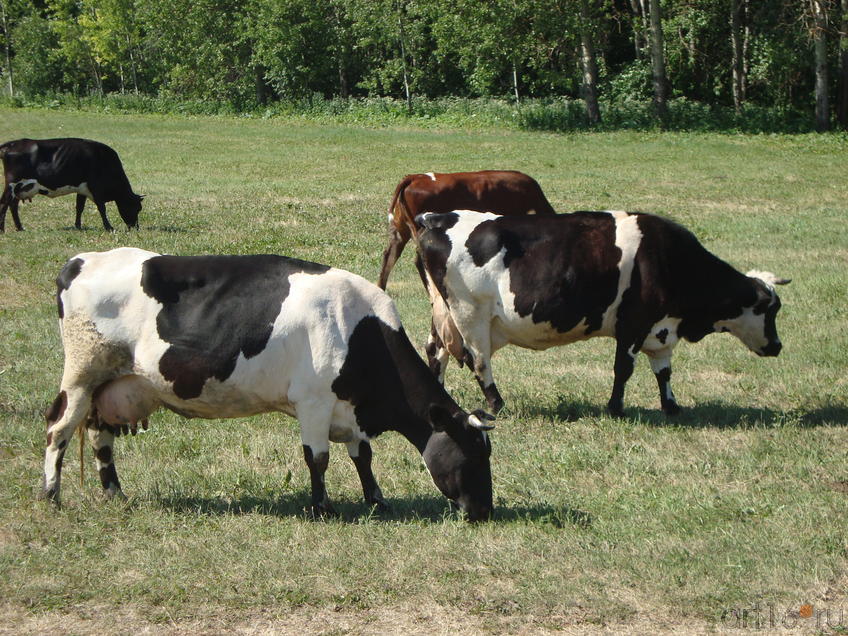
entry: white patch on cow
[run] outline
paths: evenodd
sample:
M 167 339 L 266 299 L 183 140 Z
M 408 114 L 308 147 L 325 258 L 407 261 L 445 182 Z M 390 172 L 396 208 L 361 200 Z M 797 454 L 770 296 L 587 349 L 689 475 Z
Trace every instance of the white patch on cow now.
M 616 315 L 624 293 L 630 286 L 634 265 L 635 257 L 642 238 L 642 233 L 638 226 L 638 217 L 622 211 L 607 211 L 615 220 L 615 246 L 621 250 L 621 257 L 618 264 L 619 273 L 618 288 L 615 300 L 606 310 L 603 317 L 601 330 L 597 335 L 610 335 L 614 332 Z
M 429 172 L 425 173 L 431 180 L 435 182 L 436 181 L 436 177 L 434 173 L 432 172 Z
M 768 339 L 765 334 L 765 313 L 755 314 L 752 307 L 745 307 L 740 315 L 731 319 L 717 321 L 714 325 L 714 330 L 718 332 L 727 331 L 741 340 L 749 350 L 759 354 L 769 343 Z
M 83 182 L 77 186 L 68 185 L 53 189 L 44 186 L 34 179 L 25 179 L 20 181 L 11 183 L 9 185 L 13 192 L 17 192 L 16 197 L 23 200 L 33 198 L 39 194 L 53 198 L 74 193 L 82 194 L 90 199 L 94 199 L 88 187 L 87 182 Z
M 394 223 L 394 215 L 391 211 L 387 216 L 388 216 L 388 223 L 391 225 L 395 224 Z
M 649 334 L 643 343 L 641 350 L 650 356 L 659 352 L 673 349 L 679 340 L 677 333 L 681 318 L 673 318 L 667 315 L 652 326 Z

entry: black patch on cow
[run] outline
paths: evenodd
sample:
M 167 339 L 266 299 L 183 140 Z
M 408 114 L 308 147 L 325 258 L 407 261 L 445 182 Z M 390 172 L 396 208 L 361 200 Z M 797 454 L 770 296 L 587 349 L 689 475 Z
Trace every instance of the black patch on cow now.
M 64 439 L 61 439 L 57 446 L 60 451 L 64 450 L 64 449 L 67 445 L 68 441 Z
M 666 327 L 657 332 L 655 335 L 657 339 L 661 344 L 665 344 L 670 331 Z
M 113 460 L 112 448 L 109 445 L 105 445 L 96 450 L 96 456 L 99 461 L 104 464 L 111 464 Z
M 396 331 L 375 316 L 367 316 L 356 325 L 349 339 L 347 356 L 331 388 L 338 398 L 352 403 L 358 426 L 370 439 L 388 430 L 398 431 L 415 443 L 432 434 L 431 424 L 421 421 L 427 419 L 431 402 L 444 402 L 454 412 L 458 410 L 415 350 L 402 328 Z
M 118 490 L 121 488 L 114 463 L 110 463 L 99 470 L 99 475 L 102 486 L 104 490 L 108 490 L 113 487 Z
M 160 338 L 171 345 L 160 360 L 159 369 L 165 379 L 173 382 L 174 394 L 183 399 L 198 398 L 207 379 L 226 380 L 234 370 L 239 354 L 249 358 L 258 354 L 266 347 L 275 320 L 290 289 L 289 276 L 298 273 L 320 275 L 330 270 L 327 266 L 275 255 L 249 256 L 156 256 L 142 265 L 142 287 L 145 293 L 164 305 L 157 316 L 157 331 Z
M 507 268 L 512 261 L 520 258 L 524 253 L 524 246 L 520 238 L 512 231 L 506 227 L 502 228 L 498 227 L 497 220 L 493 219 L 482 222 L 476 226 L 469 236 L 465 245 L 476 266 L 481 267 L 505 248 L 504 261 Z
M 416 216 L 415 221 L 418 228 L 424 230 L 437 230 L 446 231 L 452 228 L 458 222 L 459 218 L 457 214 L 450 212 L 439 214 L 426 214 L 426 210 L 425 212 Z
M 78 258 L 74 258 L 65 264 L 58 276 L 56 280 L 57 291 L 56 295 L 58 314 L 60 319 L 64 319 L 64 313 L 63 304 L 61 300 L 61 293 L 69 288 L 73 280 L 79 275 L 84 261 Z
M 60 420 L 65 412 L 67 405 L 67 395 L 65 390 L 61 390 L 49 408 L 45 411 L 45 416 L 48 426 Z M 48 439 L 48 445 L 51 443 Z
M 465 244 L 477 265 L 483 264 L 505 247 L 504 262 L 510 273 L 510 290 L 515 296 L 514 309 L 521 316 L 531 316 L 535 323 L 549 322 L 558 332 L 568 332 L 585 319 L 587 334 L 600 329 L 605 310 L 616 299 L 619 276 L 618 264 L 622 251 L 615 245 L 615 220 L 609 213 L 578 212 L 570 214 L 550 217 L 506 217 L 483 222 L 474 229 Z

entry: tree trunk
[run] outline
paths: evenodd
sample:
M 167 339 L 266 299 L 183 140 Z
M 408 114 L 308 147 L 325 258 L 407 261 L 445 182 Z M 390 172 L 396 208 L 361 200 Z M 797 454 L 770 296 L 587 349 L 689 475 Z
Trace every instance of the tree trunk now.
M 514 96 L 517 105 L 519 101 L 518 80 L 517 69 L 515 64 L 513 61 L 512 68 L 512 73 Z
M 660 4 L 660 0 L 650 0 L 651 49 L 652 69 L 652 75 L 654 94 L 653 102 L 655 114 L 664 125 L 668 118 L 668 109 L 666 95 L 667 82 L 664 58 L 664 47 Z
M 827 42 L 826 38 L 827 18 L 823 0 L 810 0 L 813 16 L 813 35 L 815 62 L 815 110 L 816 128 L 819 132 L 828 131 L 830 126 L 829 107 L 828 82 L 827 53 Z
M 4 37 L 5 49 L 6 72 L 9 94 L 10 97 L 14 97 L 13 75 L 10 58 L 10 43 L 11 37 L 6 17 L 5 4 L 2 0 L 0 0 L 0 17 L 2 17 L 2 24 Z
M 841 128 L 848 129 L 848 0 L 841 0 L 841 24 L 839 42 L 839 92 L 837 98 L 837 119 Z
M 596 56 L 592 40 L 591 19 L 588 0 L 580 0 L 580 27 L 581 49 L 581 60 L 583 75 L 582 91 L 586 106 L 587 114 L 590 125 L 595 125 L 601 122 L 597 91 L 598 70 Z
M 743 6 L 740 0 L 731 0 L 731 35 L 733 56 L 732 61 L 732 90 L 735 112 L 740 115 L 744 99 L 744 74 L 745 70 L 744 57 L 744 36 L 741 15 Z
M 411 94 L 409 86 L 405 44 L 405 38 L 400 7 L 398 4 L 398 11 L 397 15 L 399 28 L 399 36 L 401 52 L 403 80 L 408 113 L 412 113 L 412 107 Z
M 645 46 L 644 29 L 644 19 L 641 8 L 640 0 L 630 0 L 631 9 L 633 13 L 633 33 L 635 54 L 637 58 L 641 58 L 644 53 Z

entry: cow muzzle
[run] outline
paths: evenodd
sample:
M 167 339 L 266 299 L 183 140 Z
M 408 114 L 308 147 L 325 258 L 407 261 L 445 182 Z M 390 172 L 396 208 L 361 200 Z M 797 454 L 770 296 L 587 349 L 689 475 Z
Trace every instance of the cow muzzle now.
M 764 357 L 774 357 L 778 355 L 782 349 L 782 343 L 778 341 L 774 341 L 765 346 L 764 348 L 757 352 L 759 356 Z

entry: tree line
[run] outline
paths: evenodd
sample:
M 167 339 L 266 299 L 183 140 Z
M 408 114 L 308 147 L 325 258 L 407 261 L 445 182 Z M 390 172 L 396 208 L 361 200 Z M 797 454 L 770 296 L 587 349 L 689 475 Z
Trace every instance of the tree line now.
M 601 122 L 601 104 L 651 99 L 657 120 L 667 117 L 668 101 L 680 98 L 744 111 L 747 106 L 774 107 L 808 113 L 818 130 L 848 126 L 848 0 L 0 0 L 3 87 L 8 95 L 92 94 L 127 93 L 230 102 L 236 109 L 250 109 L 276 100 L 389 96 L 411 101 L 414 97 L 507 97 L 513 100 L 557 96 L 583 99 L 588 124 Z

